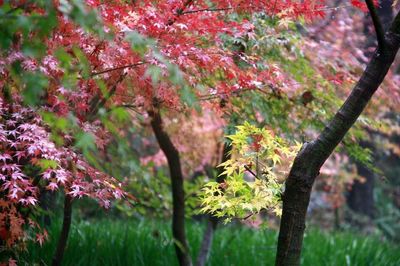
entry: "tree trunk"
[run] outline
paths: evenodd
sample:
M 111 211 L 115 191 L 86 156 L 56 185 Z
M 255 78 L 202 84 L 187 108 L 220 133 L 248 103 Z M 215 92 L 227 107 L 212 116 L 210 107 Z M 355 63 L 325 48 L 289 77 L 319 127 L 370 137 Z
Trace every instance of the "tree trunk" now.
M 55 198 L 56 194 L 50 191 L 44 190 L 40 192 L 40 206 L 45 212 L 43 216 L 42 217 L 42 221 L 45 227 L 50 227 L 52 222 L 52 215 L 51 215 L 55 208 Z
M 207 221 L 207 225 L 206 229 L 204 233 L 202 243 L 199 252 L 196 263 L 196 266 L 204 266 L 206 263 L 209 256 L 209 252 L 210 252 L 212 246 L 212 242 L 214 234 L 215 229 L 216 230 L 218 222 L 218 219 L 212 216 L 209 216 Z
M 65 196 L 64 203 L 64 211 L 62 229 L 58 242 L 56 251 L 52 260 L 52 266 L 57 266 L 61 265 L 63 257 L 69 234 L 72 217 L 72 199 L 70 196 L 66 194 Z
M 356 161 L 357 171 L 360 176 L 365 179 L 363 182 L 356 180 L 354 182 L 351 189 L 348 194 L 347 199 L 347 203 L 352 210 L 360 214 L 373 218 L 374 216 L 374 199 L 373 195 L 374 181 L 374 175 L 373 171 L 366 166 L 359 162 Z
M 281 221 L 278 243 L 276 261 L 276 265 L 300 265 L 300 260 L 305 223 L 307 209 L 313 184 L 315 179 L 319 173 L 320 168 L 358 118 L 371 98 L 382 82 L 394 60 L 400 45 L 400 16 L 398 13 L 390 29 L 386 34 L 383 49 L 377 49 L 360 79 L 342 106 L 317 139 L 309 143 L 305 143 L 296 157 L 293 165 L 285 185 L 285 191 L 283 197 L 283 213 Z
M 208 217 L 206 230 L 204 234 L 198 257 L 197 256 L 196 266 L 204 266 L 206 263 L 209 256 L 209 253 L 211 249 L 213 236 L 218 224 L 219 219 L 211 215 L 208 216 Z M 225 162 L 230 159 L 231 155 L 230 152 L 232 146 L 225 142 L 223 149 L 223 151 L 221 163 Z M 226 180 L 226 175 L 221 175 L 224 168 L 220 167 L 216 178 L 218 183 L 222 183 Z M 215 178 L 210 175 L 212 174 L 208 174 L 210 179 Z
M 173 235 L 175 248 L 179 264 L 182 266 L 188 266 L 193 264 L 190 256 L 185 230 L 185 211 L 184 188 L 183 184 L 184 180 L 181 168 L 179 153 L 166 132 L 163 130 L 162 119 L 159 110 L 150 110 L 148 113 L 151 118 L 151 125 L 159 145 L 161 149 L 167 158 L 170 173 L 172 193 L 173 203 L 172 232 Z

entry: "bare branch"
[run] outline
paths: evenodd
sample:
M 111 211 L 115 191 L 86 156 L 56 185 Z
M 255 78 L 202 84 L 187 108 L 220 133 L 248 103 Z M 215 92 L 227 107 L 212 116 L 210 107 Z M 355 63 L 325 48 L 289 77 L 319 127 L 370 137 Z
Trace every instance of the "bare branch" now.
M 169 20 L 166 25 L 169 26 L 173 25 L 179 17 L 180 16 L 183 14 L 185 9 L 192 4 L 194 0 L 187 0 L 183 5 L 182 7 L 176 10 L 176 14 L 174 18 Z
M 244 168 L 257 179 L 259 179 L 259 177 L 246 165 L 244 165 Z
M 119 78 L 113 85 L 107 95 L 105 95 L 102 99 L 100 94 L 97 94 L 91 101 L 89 105 L 90 105 L 88 113 L 87 118 L 90 121 L 95 118 L 95 115 L 99 109 L 103 107 L 109 99 L 113 96 L 116 91 L 117 87 L 123 80 L 126 76 L 126 74 L 122 74 Z
M 184 14 L 191 14 L 201 12 L 215 12 L 231 10 L 234 8 L 232 7 L 229 7 L 225 8 L 208 8 L 193 10 L 189 10 L 181 13 Z
M 201 12 L 213 12 L 226 11 L 230 10 L 237 9 L 240 7 L 238 6 L 234 7 L 230 7 L 212 8 L 208 8 L 192 10 L 184 11 L 181 13 L 182 15 L 187 14 L 189 14 Z M 324 11 L 333 10 L 338 11 L 336 10 L 347 8 L 351 8 L 354 6 L 349 4 L 350 5 L 339 5 L 329 6 L 321 8 L 318 8 L 310 10 L 304 11 L 306 13 L 312 13 Z M 249 5 L 244 7 L 249 8 L 255 7 L 251 5 Z
M 121 70 L 127 68 L 132 68 L 148 63 L 146 62 L 140 62 L 136 63 L 127 65 L 120 66 L 108 69 L 107 69 L 97 72 L 91 74 L 92 77 L 98 75 L 104 74 L 110 72 L 118 70 Z
M 253 216 L 254 215 L 259 213 L 251 213 L 246 216 L 240 219 L 245 220 L 246 220 Z
M 378 49 L 382 49 L 381 50 L 385 49 L 386 44 L 385 35 L 382 24 L 376 10 L 373 0 L 365 0 L 370 13 L 371 19 L 372 19 L 375 30 L 378 43 Z

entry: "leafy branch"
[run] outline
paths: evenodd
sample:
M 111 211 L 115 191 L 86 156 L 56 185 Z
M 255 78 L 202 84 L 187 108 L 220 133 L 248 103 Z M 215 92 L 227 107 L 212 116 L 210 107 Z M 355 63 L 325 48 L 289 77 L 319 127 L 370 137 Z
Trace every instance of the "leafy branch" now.
M 262 210 L 272 210 L 275 214 L 279 216 L 281 212 L 281 196 L 283 187 L 279 173 L 282 173 L 281 168 L 290 167 L 290 165 L 284 165 L 288 162 L 290 163 L 299 149 L 300 144 L 290 146 L 282 139 L 269 130 L 256 127 L 246 122 L 245 124 L 237 127 L 237 132 L 233 135 L 226 136 L 232 141 L 231 159 L 219 165 L 224 168 L 221 175 L 227 175 L 226 180 L 222 183 L 214 182 L 210 182 L 206 184 L 201 193 L 202 205 L 200 212 L 209 213 L 217 217 L 224 217 L 227 223 L 233 218 L 237 218 L 250 217 L 258 213 Z M 263 169 L 260 172 L 258 162 Z M 251 177 L 245 174 L 250 173 Z M 248 181 L 252 177 L 253 181 Z

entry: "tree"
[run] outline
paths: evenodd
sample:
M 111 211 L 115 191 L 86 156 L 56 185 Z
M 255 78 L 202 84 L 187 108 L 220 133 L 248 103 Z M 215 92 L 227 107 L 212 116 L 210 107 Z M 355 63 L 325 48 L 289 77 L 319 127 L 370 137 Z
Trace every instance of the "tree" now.
M 370 218 L 374 218 L 375 208 L 373 191 L 375 186 L 375 174 L 373 170 L 358 162 L 356 163 L 358 174 L 364 178 L 364 180 L 356 180 L 348 194 L 347 199 L 348 206 L 357 213 L 364 215 Z M 387 30 L 393 19 L 393 10 L 391 1 L 380 1 L 380 5 L 377 12 L 382 22 L 382 26 L 384 30 Z M 365 17 L 365 30 L 367 40 L 365 46 L 365 55 L 368 59 L 371 56 L 372 52 L 368 52 L 368 47 L 374 47 L 376 42 L 376 38 L 374 38 L 372 22 L 369 17 Z M 359 144 L 364 147 L 373 150 L 375 146 L 369 141 L 363 141 Z M 372 137 L 372 133 L 368 134 Z
M 60 265 L 68 235 L 71 219 L 72 200 L 86 196 L 97 200 L 102 207 L 110 207 L 110 200 L 123 198 L 127 194 L 122 190 L 120 182 L 103 172 L 99 171 L 99 165 L 94 166 L 89 156 L 95 149 L 92 133 L 103 130 L 93 125 L 88 129 L 84 122 L 86 115 L 76 120 L 74 115 L 67 116 L 70 110 L 79 118 L 80 110 L 73 110 L 69 104 L 77 103 L 79 92 L 66 91 L 62 86 L 57 90 L 50 79 L 62 75 L 67 79 L 72 77 L 66 67 L 57 64 L 55 58 L 45 53 L 47 48 L 42 42 L 49 41 L 48 36 L 64 13 L 56 14 L 55 6 L 45 1 L 23 1 L 19 3 L 1 3 L 0 10 L 1 14 L 2 40 L 0 46 L 1 75 L 0 120 L 1 171 L 0 175 L 1 211 L 0 216 L 1 244 L 8 248 L 16 246 L 26 239 L 32 239 L 42 245 L 47 238 L 47 231 L 40 226 L 37 220 L 40 207 L 38 205 L 39 196 L 46 191 L 54 192 L 59 191 L 65 195 L 63 228 L 53 265 Z M 62 58 L 67 61 L 71 59 L 70 55 L 62 54 Z M 75 54 L 79 57 L 80 51 L 75 50 Z M 35 231 L 34 237 L 29 235 Z M 60 82 L 57 78 L 55 83 Z
M 164 153 L 167 158 L 169 166 L 171 179 L 171 185 L 173 200 L 172 232 L 174 237 L 175 247 L 179 263 L 182 265 L 191 265 L 192 263 L 189 252 L 189 248 L 186 237 L 185 226 L 185 202 L 184 197 L 185 195 L 183 185 L 183 177 L 179 154 L 177 150 L 167 134 L 162 127 L 162 122 L 160 114 L 158 110 L 154 111 L 150 111 L 151 124 L 159 144 Z
M 286 182 L 286 187 L 283 199 L 283 212 L 280 230 L 276 264 L 279 265 L 298 265 L 300 262 L 300 255 L 305 225 L 305 220 L 307 208 L 309 202 L 312 186 L 319 173 L 320 168 L 342 139 L 347 132 L 355 122 L 385 77 L 396 55 L 400 45 L 399 39 L 400 29 L 400 13 L 396 16 L 390 28 L 385 34 L 382 29 L 382 26 L 374 8 L 372 1 L 366 1 L 372 17 L 378 41 L 378 46 L 360 79 L 345 102 L 321 134 L 313 142 L 305 143 L 295 160 L 293 166 Z

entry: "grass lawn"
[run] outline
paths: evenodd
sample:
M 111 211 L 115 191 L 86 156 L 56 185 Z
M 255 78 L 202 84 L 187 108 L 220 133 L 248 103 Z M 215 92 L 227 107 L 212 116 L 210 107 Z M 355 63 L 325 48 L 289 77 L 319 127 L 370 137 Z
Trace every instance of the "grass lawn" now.
M 169 227 L 169 223 L 156 222 L 148 220 L 140 221 L 118 221 L 102 220 L 104 221 L 74 223 L 71 229 L 70 236 L 64 259 L 64 265 L 88 265 L 92 266 L 101 265 L 177 265 Z M 382 242 L 375 238 L 358 236 L 347 232 L 333 233 L 325 233 L 315 230 L 308 230 L 305 239 L 302 260 L 302 265 L 386 265 L 400 265 L 400 246 L 390 243 Z M 258 230 L 232 224 L 227 226 L 220 226 L 216 233 L 213 243 L 213 248 L 208 265 L 224 266 L 229 265 L 245 266 L 260 265 L 274 265 L 277 232 L 269 230 Z M 28 251 L 19 254 L 19 265 L 50 265 L 51 258 L 55 248 L 55 240 L 59 230 L 58 226 L 53 226 L 49 233 L 52 238 L 41 248 L 37 245 L 28 245 Z M 192 254 L 196 256 L 204 227 L 202 223 L 192 222 L 188 224 L 188 235 L 192 250 Z

